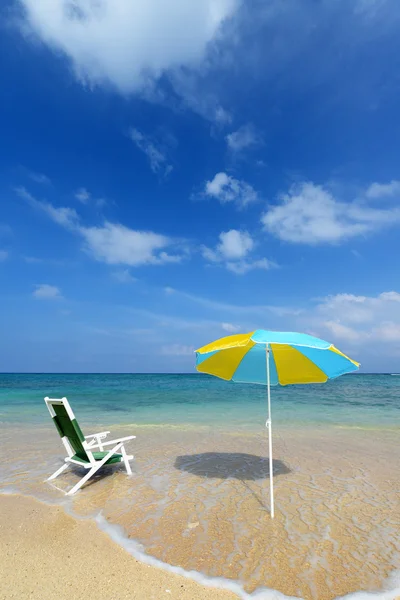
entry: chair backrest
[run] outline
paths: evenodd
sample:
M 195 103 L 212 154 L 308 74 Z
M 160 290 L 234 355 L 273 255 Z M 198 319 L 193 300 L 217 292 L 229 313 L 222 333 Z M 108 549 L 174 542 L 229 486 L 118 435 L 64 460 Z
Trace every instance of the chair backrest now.
M 86 450 L 84 446 L 85 438 L 81 430 L 67 399 L 66 398 L 58 399 L 51 399 L 46 396 L 45 402 L 58 432 L 70 457 L 78 453 L 81 458 L 89 460 Z

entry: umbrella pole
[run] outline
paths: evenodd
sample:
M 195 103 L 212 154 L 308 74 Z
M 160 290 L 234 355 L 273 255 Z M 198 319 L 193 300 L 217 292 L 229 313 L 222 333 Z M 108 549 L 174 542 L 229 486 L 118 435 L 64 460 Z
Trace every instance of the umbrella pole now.
M 268 430 L 269 452 L 269 470 L 270 492 L 270 510 L 271 518 L 274 519 L 274 499 L 273 476 L 273 468 L 272 445 L 272 428 L 271 409 L 270 386 L 270 351 L 268 343 L 266 346 L 266 360 L 267 382 L 268 413 L 268 418 L 266 424 Z

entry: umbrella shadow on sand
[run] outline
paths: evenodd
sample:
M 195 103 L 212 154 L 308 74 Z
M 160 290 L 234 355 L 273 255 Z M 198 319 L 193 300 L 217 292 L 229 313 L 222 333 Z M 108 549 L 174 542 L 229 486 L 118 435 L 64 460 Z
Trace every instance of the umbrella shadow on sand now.
M 251 493 L 263 509 L 269 511 L 269 507 L 265 503 L 263 497 L 247 483 L 269 478 L 269 459 L 264 457 L 243 453 L 208 452 L 208 453 L 178 456 L 175 461 L 174 467 L 181 471 L 187 472 L 202 478 L 217 479 L 236 479 Z M 280 475 L 284 475 L 290 473 L 291 469 L 282 461 L 278 459 L 273 459 L 273 470 L 274 478 Z
M 269 478 L 269 459 L 264 457 L 242 453 L 210 452 L 199 454 L 178 456 L 175 461 L 175 468 L 182 471 L 185 471 L 200 477 L 224 479 L 232 478 L 242 481 L 254 481 Z M 274 458 L 273 463 L 273 468 L 274 478 L 278 475 L 290 473 L 290 468 L 282 461 Z

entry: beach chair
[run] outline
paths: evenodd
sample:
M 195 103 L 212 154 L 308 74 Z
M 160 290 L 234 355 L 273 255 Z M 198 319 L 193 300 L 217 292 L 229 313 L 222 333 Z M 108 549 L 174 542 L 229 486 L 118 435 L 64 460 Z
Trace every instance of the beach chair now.
M 133 474 L 129 463 L 134 457 L 126 454 L 124 443 L 137 437 L 130 436 L 114 440 L 104 441 L 110 432 L 106 431 L 84 436 L 69 404 L 67 398 L 53 399 L 46 397 L 44 400 L 64 445 L 68 455 L 64 460 L 65 464 L 49 477 L 47 481 L 53 480 L 61 474 L 69 465 L 73 464 L 89 470 L 82 479 L 70 490 L 65 494 L 74 495 L 82 486 L 87 481 L 104 465 L 109 465 L 124 462 L 128 475 Z M 107 446 L 112 449 L 103 450 Z

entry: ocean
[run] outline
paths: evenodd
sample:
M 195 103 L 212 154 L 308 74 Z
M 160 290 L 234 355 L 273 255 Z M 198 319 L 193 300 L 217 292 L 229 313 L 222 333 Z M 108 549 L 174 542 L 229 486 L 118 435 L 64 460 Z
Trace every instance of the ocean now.
M 0 493 L 23 493 L 52 504 L 61 504 L 75 516 L 97 519 L 120 543 L 140 554 L 143 560 L 158 560 L 165 568 L 180 567 L 199 576 L 220 578 L 220 586 L 235 585 L 244 598 L 274 598 L 276 590 L 288 597 L 330 599 L 361 591 L 374 592 L 394 584 L 400 565 L 400 376 L 352 374 L 319 385 L 276 387 L 271 389 L 272 405 L 276 517 L 272 522 L 269 515 L 267 434 L 265 424 L 267 410 L 264 386 L 234 384 L 198 374 L 181 375 L 159 374 L 0 374 L 0 418 L 1 422 Z M 129 444 L 128 451 L 135 454 L 134 474 L 127 478 L 122 466 L 108 467 L 72 499 L 62 493 L 81 478 L 80 471 L 72 468 L 50 483 L 44 481 L 63 461 L 63 448 L 43 401 L 43 397 L 67 397 L 85 434 L 110 428 L 113 437 L 132 434 L 138 437 Z

